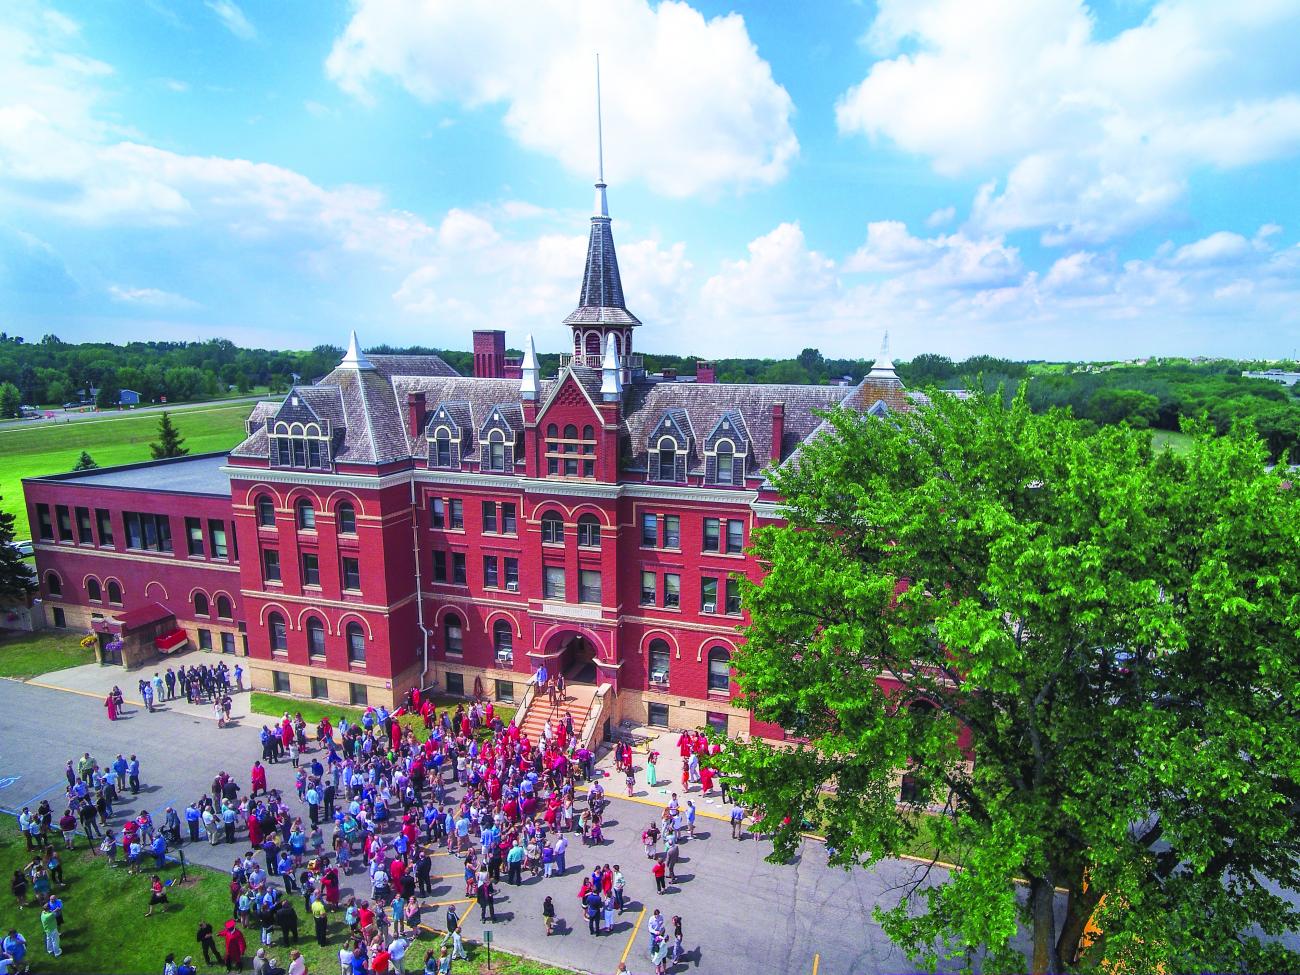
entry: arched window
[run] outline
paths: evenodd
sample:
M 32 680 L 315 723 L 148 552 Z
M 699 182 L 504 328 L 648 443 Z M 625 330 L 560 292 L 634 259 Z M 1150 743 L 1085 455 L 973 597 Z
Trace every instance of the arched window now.
M 729 484 L 734 483 L 734 469 L 735 465 L 734 448 L 730 442 L 721 442 L 716 449 L 716 481 L 720 484 Z
M 193 598 L 195 613 L 198 616 L 208 616 L 210 611 L 209 601 L 207 595 L 202 592 L 196 592 Z
M 109 603 L 115 605 L 122 605 L 122 592 L 120 584 L 115 581 L 109 581 L 107 585 L 107 593 Z
M 447 427 L 439 427 L 435 434 L 434 462 L 437 467 L 451 467 L 451 445 L 450 432 Z
M 513 634 L 509 621 L 500 618 L 493 624 L 493 645 L 498 659 L 513 657 Z
M 559 438 L 559 431 L 558 427 L 554 422 L 548 425 L 546 434 L 548 438 L 555 439 Z
M 578 545 L 584 547 L 598 547 L 600 543 L 600 522 L 594 514 L 584 514 L 577 519 Z
M 663 639 L 653 639 L 649 645 L 648 650 L 648 670 L 651 683 L 658 684 L 668 684 L 671 652 L 668 644 Z
M 86 590 L 88 599 L 96 602 L 100 601 L 102 597 L 102 593 L 100 583 L 95 578 L 91 578 L 86 581 Z
M 567 424 L 564 428 L 563 437 L 567 440 L 578 440 L 578 431 L 576 425 L 572 424 Z
M 310 656 L 325 656 L 325 629 L 321 620 L 315 617 L 309 617 L 306 624 L 307 648 Z
M 489 433 L 488 450 L 488 469 L 492 471 L 504 471 L 506 467 L 505 458 L 505 446 L 504 435 L 500 430 Z
M 299 500 L 296 504 L 297 522 L 299 528 L 305 530 L 315 530 L 316 526 L 314 506 L 310 500 L 304 498 Z
M 271 527 L 275 526 L 275 512 L 274 505 L 270 497 L 266 495 L 262 495 L 257 498 L 256 505 L 258 523 L 260 526 Z
M 660 443 L 659 450 L 659 478 L 663 480 L 676 480 L 676 442 L 670 438 L 663 438 Z
M 444 642 L 446 652 L 458 654 L 463 653 L 463 626 L 460 617 L 453 613 L 449 613 L 444 619 Z
M 345 534 L 356 534 L 356 519 L 355 508 L 351 502 L 343 501 L 338 506 L 336 510 L 337 518 L 338 532 Z
M 45 577 L 47 592 L 53 596 L 58 596 L 62 594 L 62 586 L 60 577 L 54 571 L 48 571 Z
M 366 659 L 365 637 L 362 626 L 359 622 L 353 621 L 348 623 L 345 632 L 349 663 L 364 663 Z
M 595 332 L 590 332 L 586 337 L 586 351 L 587 355 L 599 356 L 601 353 L 601 338 L 599 334 Z
M 224 595 L 219 595 L 216 600 L 216 613 L 219 618 L 224 619 L 229 619 L 233 618 L 232 604 L 230 598 Z
M 562 517 L 556 511 L 549 511 L 541 516 L 542 539 L 544 543 L 563 543 L 564 525 Z
M 595 440 L 595 433 L 594 428 L 590 425 L 583 426 L 582 437 L 583 440 Z
M 730 688 L 730 655 L 724 648 L 714 647 L 708 651 L 708 674 L 707 689 L 711 692 L 727 692 Z
M 270 646 L 273 651 L 287 651 L 287 628 L 284 618 L 279 613 L 273 612 L 268 616 L 268 626 L 270 638 Z

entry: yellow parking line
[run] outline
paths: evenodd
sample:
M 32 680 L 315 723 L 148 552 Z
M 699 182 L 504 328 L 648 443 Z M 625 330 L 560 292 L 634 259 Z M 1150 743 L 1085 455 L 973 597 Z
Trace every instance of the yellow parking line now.
M 635 924 L 620 958 L 620 964 L 625 962 L 635 942 L 636 937 L 646 912 L 646 908 L 644 906 L 638 915 L 637 920 Z
M 605 799 L 616 799 L 655 807 L 661 809 L 667 806 L 667 802 L 646 798 L 606 792 Z M 696 810 L 697 819 L 701 817 L 710 818 L 724 822 L 729 822 L 729 816 L 701 809 L 697 803 Z M 695 799 L 696 795 L 683 796 L 679 794 L 679 802 L 682 808 L 685 809 L 685 798 Z
M 818 975 L 819 962 L 820 956 L 816 952 L 814 955 L 812 971 L 812 975 Z

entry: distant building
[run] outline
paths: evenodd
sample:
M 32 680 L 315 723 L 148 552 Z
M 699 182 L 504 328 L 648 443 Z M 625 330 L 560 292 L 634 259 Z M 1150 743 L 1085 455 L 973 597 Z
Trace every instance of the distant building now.
M 119 397 L 119 405 L 130 406 L 138 405 L 141 401 L 141 396 L 139 392 L 128 389 L 121 389 Z
M 1278 369 L 1272 369 L 1261 371 L 1242 371 L 1243 378 L 1257 379 L 1273 382 L 1290 387 L 1295 385 L 1300 379 L 1300 372 L 1286 371 Z

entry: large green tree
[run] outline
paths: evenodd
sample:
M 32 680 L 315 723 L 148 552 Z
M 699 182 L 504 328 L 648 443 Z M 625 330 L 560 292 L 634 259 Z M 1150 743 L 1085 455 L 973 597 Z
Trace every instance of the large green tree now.
M 21 597 L 34 585 L 34 574 L 14 545 L 15 535 L 15 515 L 0 510 L 0 599 L 11 600 Z
M 159 423 L 159 438 L 157 442 L 151 443 L 150 450 L 153 458 L 158 459 L 172 458 L 187 455 L 190 451 L 183 446 L 184 440 L 172 422 L 168 411 L 163 411 Z
M 754 553 L 770 568 L 762 582 L 743 588 L 752 621 L 734 663 L 743 701 L 762 720 L 780 723 L 799 737 L 781 749 L 756 741 L 728 748 L 724 765 L 742 781 L 782 859 L 793 849 L 804 814 L 820 820 L 837 864 L 868 864 L 906 850 L 924 811 L 943 810 L 932 822 L 942 857 L 962 860 L 965 870 L 926 870 L 895 904 L 876 909 L 885 932 L 917 962 L 933 966 L 982 957 L 985 972 L 1025 969 L 1015 938 L 1027 934 L 1035 973 L 1110 964 L 1112 973 L 1202 970 L 1297 971 L 1300 959 L 1274 940 L 1300 919 L 1281 892 L 1300 890 L 1300 734 L 1300 559 L 1300 494 L 1246 430 L 1218 439 L 1199 429 L 1188 453 L 1152 452 L 1148 434 L 1121 426 L 1089 431 L 1062 411 L 1035 415 L 1019 396 L 937 397 L 932 407 L 882 420 L 841 411 L 794 465 L 775 473 L 789 523 L 755 532 Z M 1080 935 L 1093 916 L 1106 937 L 1086 951 Z M 899 780 L 909 775 L 909 802 L 900 802 Z

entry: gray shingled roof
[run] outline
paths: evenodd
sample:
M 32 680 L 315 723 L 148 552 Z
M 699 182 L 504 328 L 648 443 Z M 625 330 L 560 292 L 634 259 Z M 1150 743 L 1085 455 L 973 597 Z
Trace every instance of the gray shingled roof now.
M 610 217 L 597 215 L 592 217 L 588 251 L 577 309 L 565 319 L 564 324 L 609 324 L 635 326 L 640 324 L 639 320 L 626 309 L 612 233 Z
M 383 355 L 367 355 L 367 357 L 379 373 L 391 378 L 398 376 L 435 376 L 456 377 L 460 375 L 456 370 L 437 355 Z

